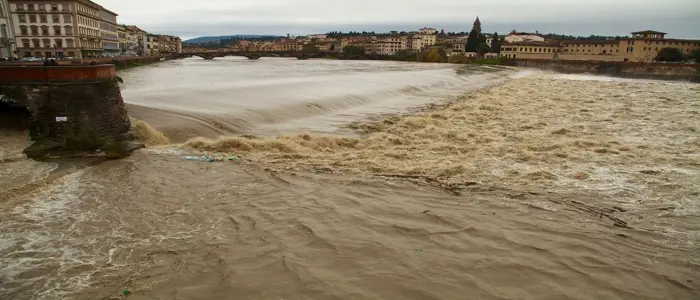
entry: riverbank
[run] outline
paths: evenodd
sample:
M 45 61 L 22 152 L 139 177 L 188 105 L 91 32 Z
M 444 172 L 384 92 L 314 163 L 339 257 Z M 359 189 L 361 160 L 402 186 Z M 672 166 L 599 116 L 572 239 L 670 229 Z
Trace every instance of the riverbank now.
M 444 52 L 436 48 L 430 51 L 412 55 L 407 53 L 381 56 L 358 55 L 340 58 L 348 60 L 373 60 L 442 63 L 484 65 L 494 65 L 526 67 L 572 74 L 589 74 L 611 76 L 623 78 L 664 80 L 679 81 L 700 82 L 700 64 L 663 63 L 659 62 L 621 62 L 566 60 L 513 59 L 499 58 L 481 58 L 469 57 L 462 54 L 456 53 L 448 57 Z
M 671 80 L 678 81 L 700 82 L 700 64 L 660 63 L 622 62 L 577 61 L 571 60 L 545 60 L 523 59 L 518 59 L 509 61 L 509 65 L 534 68 L 554 71 L 571 74 L 590 74 L 612 76 L 623 78 L 640 79 Z
M 59 66 L 72 65 L 86 65 L 94 62 L 98 64 L 113 64 L 117 70 L 122 70 L 146 65 L 159 62 L 167 61 L 175 59 L 180 59 L 180 57 L 173 57 L 169 55 L 165 55 L 161 56 L 143 56 L 125 57 L 103 58 L 90 58 L 66 60 L 57 60 Z M 39 66 L 43 65 L 43 61 L 21 61 L 17 62 L 0 62 L 0 66 L 4 65 L 11 66 Z

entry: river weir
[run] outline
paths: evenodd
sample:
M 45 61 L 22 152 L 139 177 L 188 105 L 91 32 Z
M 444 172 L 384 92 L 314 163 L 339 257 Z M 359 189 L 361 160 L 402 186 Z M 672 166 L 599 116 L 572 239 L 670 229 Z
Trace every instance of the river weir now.
M 122 94 L 132 118 L 132 132 L 150 147 L 124 159 L 96 164 L 75 159 L 52 162 L 27 161 L 20 153 L 29 140 L 26 132 L 0 131 L 0 299 L 122 299 L 127 293 L 132 299 L 693 299 L 700 297 L 700 185 L 700 86 L 692 83 L 636 80 L 527 71 L 509 68 L 381 62 L 352 62 L 263 58 L 256 62 L 240 59 L 171 61 L 122 72 Z

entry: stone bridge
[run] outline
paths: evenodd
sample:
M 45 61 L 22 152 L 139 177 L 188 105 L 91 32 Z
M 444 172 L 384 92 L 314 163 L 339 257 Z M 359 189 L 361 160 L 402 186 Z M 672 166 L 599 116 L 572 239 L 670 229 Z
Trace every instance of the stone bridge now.
M 0 66 L 0 117 L 14 122 L 0 122 L 1 126 L 22 130 L 28 130 L 33 144 L 24 151 L 30 157 L 39 159 L 54 155 L 93 152 L 98 149 L 108 153 L 123 156 L 142 146 L 132 142 L 131 124 L 121 94 L 114 65 L 87 65 L 83 66 Z
M 206 60 L 211 60 L 218 57 L 233 56 L 241 56 L 252 60 L 256 60 L 262 57 L 293 57 L 302 60 L 313 58 L 338 58 L 338 53 L 320 52 L 305 52 L 283 51 L 274 51 L 262 52 L 263 51 L 252 52 L 219 51 L 220 52 L 194 52 L 177 54 L 178 57 L 190 57 L 195 56 L 203 58 Z

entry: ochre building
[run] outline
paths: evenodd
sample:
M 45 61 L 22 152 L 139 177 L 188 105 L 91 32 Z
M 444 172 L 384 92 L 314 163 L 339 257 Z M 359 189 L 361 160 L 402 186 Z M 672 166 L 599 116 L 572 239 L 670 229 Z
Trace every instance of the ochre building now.
M 678 48 L 687 55 L 696 49 L 700 49 L 700 40 L 672 39 L 665 38 L 666 33 L 649 30 L 632 33 L 631 37 L 615 40 L 571 40 L 547 42 L 529 41 L 501 44 L 501 55 L 508 58 L 535 59 L 585 60 L 590 61 L 619 61 L 642 62 L 652 62 L 660 49 L 668 47 Z

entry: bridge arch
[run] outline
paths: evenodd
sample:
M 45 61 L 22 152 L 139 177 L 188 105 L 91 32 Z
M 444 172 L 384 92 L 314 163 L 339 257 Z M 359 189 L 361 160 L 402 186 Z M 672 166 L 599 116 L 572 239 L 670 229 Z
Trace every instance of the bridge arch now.
M 18 89 L 0 87 L 0 130 L 6 129 L 9 130 L 16 130 L 25 131 L 30 129 L 30 125 L 32 121 L 32 115 L 26 102 L 26 99 L 22 99 L 21 95 L 19 94 L 20 90 Z

